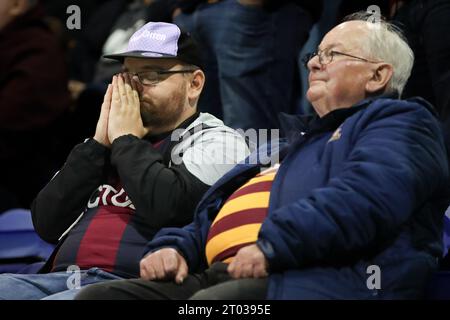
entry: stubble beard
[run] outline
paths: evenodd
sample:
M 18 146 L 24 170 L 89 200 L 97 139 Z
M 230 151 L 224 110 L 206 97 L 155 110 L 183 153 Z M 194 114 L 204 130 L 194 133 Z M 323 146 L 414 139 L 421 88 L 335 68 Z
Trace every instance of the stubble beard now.
M 141 102 L 140 112 L 144 127 L 153 128 L 157 128 L 170 126 L 176 123 L 180 117 L 184 110 L 184 103 L 186 98 L 186 94 L 184 90 L 177 95 L 171 99 L 169 99 L 167 104 L 162 107 L 157 107 L 151 102 Z

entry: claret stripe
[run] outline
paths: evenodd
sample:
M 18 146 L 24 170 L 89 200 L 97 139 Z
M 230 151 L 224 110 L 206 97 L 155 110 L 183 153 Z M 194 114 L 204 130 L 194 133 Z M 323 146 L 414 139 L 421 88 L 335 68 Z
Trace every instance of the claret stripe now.
M 220 233 L 228 230 L 233 228 L 248 224 L 261 223 L 265 219 L 267 212 L 267 208 L 254 208 L 236 212 L 229 215 L 219 220 L 210 228 L 207 240 L 208 241 L 215 236 Z
M 244 195 L 233 200 L 225 203 L 224 205 L 216 217 L 213 225 L 218 221 L 224 217 L 228 215 L 242 210 L 246 208 L 266 208 L 268 207 L 270 192 L 267 191 L 263 192 L 258 192 Z

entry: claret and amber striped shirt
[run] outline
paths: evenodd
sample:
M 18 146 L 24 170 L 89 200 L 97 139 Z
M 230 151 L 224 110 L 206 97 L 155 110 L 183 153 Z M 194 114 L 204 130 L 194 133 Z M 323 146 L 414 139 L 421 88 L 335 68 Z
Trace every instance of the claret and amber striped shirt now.
M 206 248 L 206 255 L 209 266 L 215 262 L 221 261 L 229 264 L 240 248 L 247 246 L 256 242 L 260 228 L 267 214 L 271 187 L 279 166 L 279 164 L 260 173 L 246 183 L 238 189 L 229 197 L 220 210 L 210 228 L 207 239 Z

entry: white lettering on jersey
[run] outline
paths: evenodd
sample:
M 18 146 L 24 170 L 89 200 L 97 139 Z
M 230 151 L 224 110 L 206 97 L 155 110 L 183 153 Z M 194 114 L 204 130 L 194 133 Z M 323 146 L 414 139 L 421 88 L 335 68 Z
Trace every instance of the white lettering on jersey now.
M 137 210 L 122 187 L 120 190 L 116 190 L 113 186 L 105 184 L 99 187 L 93 194 L 88 202 L 87 207 L 90 208 L 94 208 L 100 206 L 105 206 L 110 205 L 118 207 L 127 208 L 134 210 Z

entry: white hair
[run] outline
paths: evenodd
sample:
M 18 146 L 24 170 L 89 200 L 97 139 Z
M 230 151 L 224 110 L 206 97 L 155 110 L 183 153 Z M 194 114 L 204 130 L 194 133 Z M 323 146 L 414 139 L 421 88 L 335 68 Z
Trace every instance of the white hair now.
M 407 41 L 399 28 L 393 24 L 381 19 L 372 22 L 372 16 L 366 12 L 357 12 L 346 17 L 344 21 L 360 20 L 365 21 L 369 24 L 369 28 L 367 45 L 362 48 L 367 57 L 371 59 L 388 63 L 393 66 L 393 75 L 389 82 L 385 92 L 397 92 L 401 95 L 409 77 L 414 63 L 414 54 Z

